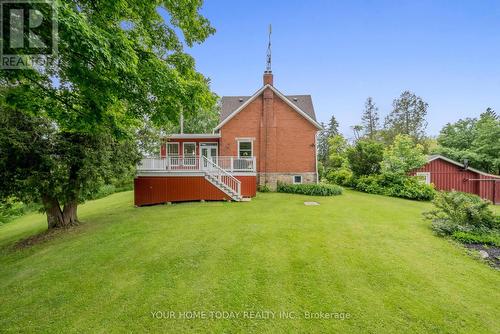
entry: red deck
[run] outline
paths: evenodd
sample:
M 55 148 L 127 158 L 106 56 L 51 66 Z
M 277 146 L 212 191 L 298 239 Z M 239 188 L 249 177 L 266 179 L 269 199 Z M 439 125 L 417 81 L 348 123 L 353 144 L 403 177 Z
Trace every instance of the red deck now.
M 137 206 L 174 202 L 207 200 L 230 200 L 230 197 L 218 188 L 208 181 L 202 176 L 138 176 L 134 181 L 134 204 Z M 256 194 L 256 176 L 235 176 L 241 183 L 241 195 L 244 197 L 254 197 Z

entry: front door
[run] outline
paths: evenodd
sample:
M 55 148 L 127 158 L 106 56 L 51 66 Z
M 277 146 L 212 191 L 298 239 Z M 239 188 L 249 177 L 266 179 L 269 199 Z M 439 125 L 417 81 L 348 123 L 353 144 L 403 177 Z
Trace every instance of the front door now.
M 200 146 L 201 150 L 201 155 L 216 164 L 217 164 L 218 148 L 217 143 L 211 144 L 202 143 Z M 203 168 L 207 168 L 209 164 L 206 160 L 202 158 L 202 166 Z

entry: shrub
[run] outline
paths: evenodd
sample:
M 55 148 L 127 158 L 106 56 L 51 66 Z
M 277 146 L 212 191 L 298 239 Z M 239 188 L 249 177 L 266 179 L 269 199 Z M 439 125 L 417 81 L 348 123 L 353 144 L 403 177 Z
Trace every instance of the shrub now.
M 376 174 L 380 173 L 380 164 L 383 158 L 384 145 L 380 143 L 366 138 L 362 140 L 358 140 L 355 145 L 347 149 L 347 156 L 350 168 L 354 175 L 358 176 Z
M 266 184 L 262 185 L 259 185 L 257 190 L 260 192 L 267 193 L 267 192 L 271 192 L 271 191 L 270 187 Z
M 467 244 L 487 244 L 489 245 L 500 246 L 500 233 L 496 232 L 490 233 L 480 233 L 460 231 L 456 231 L 452 233 L 452 238 L 460 242 Z
M 392 179 L 392 183 L 387 187 L 387 195 L 391 196 L 404 198 L 418 200 L 432 200 L 435 195 L 435 191 L 433 186 L 427 185 L 422 183 L 418 178 L 414 177 L 402 176 L 392 177 L 384 175 L 384 180 Z
M 104 185 L 101 187 L 99 189 L 96 193 L 92 194 L 91 199 L 100 199 L 108 196 L 115 193 L 132 190 L 133 188 L 133 184 L 129 182 L 130 183 L 117 183 L 117 185 L 112 184 L 108 184 Z
M 494 234 L 500 232 L 500 217 L 495 215 L 489 208 L 489 201 L 483 200 L 477 195 L 453 191 L 451 192 L 442 192 L 437 195 L 433 202 L 435 209 L 424 213 L 425 217 L 432 221 L 432 229 L 439 235 L 443 236 L 456 234 L 457 238 L 466 239 L 468 235 L 460 234 L 455 232 L 470 232 L 477 235 Z
M 376 194 L 384 194 L 384 188 L 379 184 L 380 182 L 381 176 L 379 175 L 371 175 L 367 176 L 363 176 L 358 178 L 354 183 L 354 188 L 357 190 L 369 193 Z
M 10 222 L 10 221 L 27 213 L 36 211 L 40 208 L 40 204 L 34 203 L 26 204 L 11 198 L 8 198 L 0 203 L 0 225 Z
M 416 200 L 430 200 L 435 196 L 435 191 L 433 187 L 422 183 L 415 177 L 404 176 L 396 174 L 382 174 L 380 175 L 376 175 L 362 176 L 355 181 L 353 186 L 357 190 L 369 193 L 386 195 L 389 196 L 398 197 Z
M 277 182 L 277 192 L 288 193 L 301 194 L 313 196 L 324 196 L 341 195 L 343 190 L 341 186 L 321 183 L 319 184 L 290 184 L 281 182 Z
M 339 168 L 341 169 L 331 170 L 327 173 L 326 178 L 329 183 L 331 183 L 344 186 L 352 186 L 353 174 L 348 168 Z
M 320 161 L 318 161 L 317 164 L 318 176 L 319 180 L 322 180 L 325 176 L 325 168 L 322 162 Z

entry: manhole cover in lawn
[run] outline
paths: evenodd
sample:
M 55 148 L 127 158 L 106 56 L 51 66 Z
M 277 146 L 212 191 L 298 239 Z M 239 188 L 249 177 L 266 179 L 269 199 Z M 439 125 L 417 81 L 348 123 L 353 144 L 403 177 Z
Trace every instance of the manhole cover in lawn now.
M 321 205 L 317 202 L 305 202 L 303 203 L 307 206 L 312 206 Z

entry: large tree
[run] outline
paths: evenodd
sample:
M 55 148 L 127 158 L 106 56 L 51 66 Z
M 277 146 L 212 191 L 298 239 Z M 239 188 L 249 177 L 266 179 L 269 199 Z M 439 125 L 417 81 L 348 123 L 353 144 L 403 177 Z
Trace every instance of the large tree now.
M 337 169 L 342 167 L 342 166 L 347 164 L 347 157 L 346 153 L 349 146 L 347 141 L 342 135 L 338 134 L 333 136 L 329 138 L 328 143 L 329 141 L 329 150 L 328 167 L 333 169 Z
M 407 135 L 397 135 L 394 141 L 394 143 L 386 148 L 383 153 L 383 160 L 381 163 L 381 171 L 385 174 L 390 174 L 405 175 L 412 170 L 420 167 L 426 163 L 426 157 L 424 154 L 424 147 L 420 144 L 415 144 L 413 138 Z
M 321 125 L 322 129 L 320 130 L 318 134 L 317 145 L 318 145 L 317 149 L 317 153 L 318 161 L 322 163 L 323 166 L 325 166 L 327 162 L 328 158 L 328 135 L 326 127 L 326 126 L 322 121 Z
M 490 107 L 477 118 L 471 118 L 461 119 L 454 123 L 448 123 L 441 130 L 437 140 L 439 145 L 434 151 L 455 160 L 460 161 L 468 159 L 470 166 L 492 173 L 500 174 L 500 118 Z
M 364 132 L 364 136 L 371 140 L 375 140 L 379 129 L 379 120 L 378 109 L 375 105 L 372 98 L 368 97 L 365 103 L 365 109 L 362 115 L 362 124 Z
M 338 130 L 339 125 L 334 115 L 332 115 L 329 122 L 327 127 L 324 123 L 321 123 L 322 129 L 319 133 L 318 138 L 318 160 L 326 167 L 328 166 L 329 154 L 329 139 L 339 134 L 339 128 Z
M 393 101 L 393 109 L 389 115 L 385 118 L 384 131 L 386 138 L 391 143 L 397 135 L 405 135 L 409 136 L 417 143 L 421 143 L 425 138 L 425 132 L 427 125 L 426 119 L 428 104 L 420 97 L 409 91 L 404 91 L 399 97 Z
M 199 14 L 202 0 L 168 1 L 118 0 L 113 1 L 58 0 L 58 53 L 43 65 L 24 70 L 1 70 L 0 75 L 0 106 L 2 114 L 2 133 L 0 140 L 0 200 L 13 195 L 22 200 L 30 199 L 42 202 L 50 228 L 69 226 L 77 222 L 77 206 L 110 175 L 121 173 L 120 169 L 133 167 L 138 157 L 134 136 L 141 123 L 146 119 L 156 125 L 177 121 L 181 110 L 187 117 L 201 110 L 209 110 L 215 103 L 215 96 L 210 92 L 208 80 L 195 70 L 194 59 L 183 51 L 183 44 L 176 31 L 181 32 L 187 46 L 204 41 L 214 30 L 206 19 Z M 162 9 L 168 13 L 169 20 L 165 21 L 160 14 Z
M 328 137 L 332 137 L 338 135 L 339 133 L 339 124 L 334 115 L 332 115 L 328 124 L 327 131 L 327 133 Z

